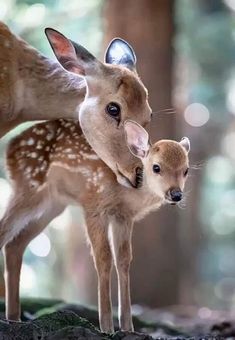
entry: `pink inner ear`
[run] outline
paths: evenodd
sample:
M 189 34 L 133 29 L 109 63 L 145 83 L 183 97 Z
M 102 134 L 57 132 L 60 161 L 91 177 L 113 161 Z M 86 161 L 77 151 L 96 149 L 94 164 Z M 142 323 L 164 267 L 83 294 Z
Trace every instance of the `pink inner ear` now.
M 127 139 L 129 140 L 135 145 L 142 148 L 146 147 L 146 146 L 148 142 L 148 136 L 146 132 L 143 128 L 139 126 L 134 123 L 127 123 L 126 126 L 127 135 Z
M 134 155 L 138 157 L 143 158 L 147 155 L 149 147 L 148 138 L 149 140 L 148 133 L 144 130 L 145 129 L 136 123 L 129 121 L 128 120 L 125 124 L 126 137 L 128 146 Z
M 75 52 L 74 48 L 69 40 L 61 34 L 55 31 L 54 31 L 50 30 L 52 31 L 47 31 L 48 37 L 52 45 L 55 52 L 58 56 L 65 56 L 69 57 L 73 56 L 74 57 Z
M 78 62 L 75 49 L 69 39 L 68 39 L 60 33 L 51 29 L 47 29 L 46 32 L 48 39 L 50 42 L 57 58 L 61 65 L 67 70 L 83 76 L 85 75 L 85 71 L 84 69 Z

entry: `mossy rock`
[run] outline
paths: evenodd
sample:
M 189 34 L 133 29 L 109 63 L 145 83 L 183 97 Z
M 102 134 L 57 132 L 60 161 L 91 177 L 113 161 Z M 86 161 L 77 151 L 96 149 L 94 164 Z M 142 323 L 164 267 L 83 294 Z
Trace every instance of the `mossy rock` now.
M 98 311 L 94 307 L 90 307 L 77 304 L 71 304 L 61 303 L 51 307 L 42 309 L 37 312 L 34 316 L 38 317 L 58 311 L 71 311 L 81 317 L 89 320 L 92 324 L 98 328 L 99 324 Z M 165 323 L 157 322 L 159 323 L 153 322 L 147 322 L 133 315 L 133 319 L 134 329 L 138 332 L 145 332 L 149 333 L 154 332 L 159 329 L 160 329 L 169 335 L 175 336 L 182 335 L 183 332 L 176 328 L 169 325 Z M 116 332 L 119 328 L 117 315 L 114 314 L 114 325 Z
M 92 337 L 95 339 L 108 339 L 106 335 L 104 335 L 89 322 L 85 319 L 78 316 L 74 313 L 70 311 L 66 311 L 62 312 L 57 312 L 47 315 L 42 316 L 34 320 L 26 322 L 13 322 L 4 320 L 0 320 L 0 340 L 39 340 L 50 339 L 50 337 L 55 337 L 57 333 L 65 334 L 66 330 L 71 334 L 72 330 L 73 329 L 77 328 L 76 332 L 78 332 L 78 328 L 82 334 L 89 334 L 89 337 L 84 337 L 84 339 L 92 339 Z M 65 336 L 61 339 L 68 339 Z M 54 339 L 60 339 L 58 337 Z
M 67 340 L 65 339 L 74 340 L 84 339 L 97 340 L 154 340 L 150 335 L 133 332 L 134 333 L 120 331 L 112 335 L 102 333 L 86 319 L 82 318 L 70 311 L 64 311 L 62 312 L 58 311 L 27 322 L 17 322 L 2 320 L 0 320 L 0 339 L 3 340 Z
M 21 320 L 24 321 L 28 320 L 30 318 L 31 320 L 31 316 L 38 312 L 39 310 L 52 307 L 59 304 L 64 303 L 63 300 L 56 299 L 36 298 L 21 298 L 21 309 L 22 311 L 21 316 Z M 4 299 L 0 299 L 0 315 L 3 319 L 4 318 L 5 312 L 5 303 Z
M 0 318 L 0 340 L 24 340 L 28 339 L 37 340 L 81 339 L 92 339 L 97 340 L 102 339 L 123 340 L 148 339 L 153 339 L 150 335 L 139 333 L 131 333 L 119 331 L 112 335 L 103 334 L 98 329 L 99 325 L 97 309 L 90 307 L 77 304 L 65 304 L 62 300 L 58 300 L 31 298 L 21 298 L 22 318 L 23 322 L 9 322 Z M 178 329 L 163 323 L 149 323 L 133 316 L 134 329 L 138 332 L 154 333 L 158 331 L 165 334 L 169 340 L 171 336 L 177 336 L 177 339 L 182 339 L 182 333 Z M 5 308 L 3 300 L 0 300 L 0 312 L 4 319 L 4 312 Z M 118 330 L 118 319 L 114 314 L 114 321 L 115 329 Z

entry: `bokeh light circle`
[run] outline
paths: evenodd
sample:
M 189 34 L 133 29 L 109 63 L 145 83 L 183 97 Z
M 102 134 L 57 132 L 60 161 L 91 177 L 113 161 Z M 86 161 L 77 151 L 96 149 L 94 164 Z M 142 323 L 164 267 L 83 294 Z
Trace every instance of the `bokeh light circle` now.
M 41 233 L 34 239 L 30 242 L 29 247 L 30 251 L 35 255 L 41 257 L 46 257 L 49 253 L 51 249 L 51 243 L 48 237 L 45 233 Z
M 206 106 L 200 103 L 193 103 L 189 105 L 188 105 L 184 112 L 184 117 L 186 122 L 190 125 L 194 127 L 200 127 L 206 124 L 208 121 L 210 117 L 210 115 L 209 111 Z

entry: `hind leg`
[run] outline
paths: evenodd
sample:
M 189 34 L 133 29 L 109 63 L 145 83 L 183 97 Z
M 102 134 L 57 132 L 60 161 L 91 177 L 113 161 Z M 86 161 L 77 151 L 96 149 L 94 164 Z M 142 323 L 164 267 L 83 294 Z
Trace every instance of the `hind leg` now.
M 21 231 L 17 236 L 4 246 L 3 251 L 4 256 L 5 276 L 5 287 L 6 295 L 5 299 L 6 307 L 6 318 L 10 320 L 19 320 L 21 311 L 20 312 L 19 290 L 20 274 L 22 263 L 23 254 L 26 247 L 32 239 L 36 237 L 50 222 L 53 219 L 57 216 L 64 210 L 64 206 L 58 206 L 50 208 L 45 214 L 44 213 L 39 220 L 30 222 L 25 229 L 21 230 Z
M 37 216 L 44 214 L 46 210 L 46 205 L 51 203 L 45 196 L 46 192 L 35 193 L 33 192 L 18 192 L 13 194 L 9 201 L 8 205 L 3 217 L 0 221 L 0 249 L 7 243 L 19 234 L 21 230 L 25 228 L 32 220 L 35 220 L 35 216 L 39 217 Z

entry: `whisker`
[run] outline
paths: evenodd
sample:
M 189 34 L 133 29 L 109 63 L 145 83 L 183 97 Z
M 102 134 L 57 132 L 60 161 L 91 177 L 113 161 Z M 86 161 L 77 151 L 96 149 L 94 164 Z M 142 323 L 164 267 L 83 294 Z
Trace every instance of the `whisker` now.
M 183 199 L 187 197 L 191 194 L 192 190 L 193 189 L 185 191 L 184 192 Z
M 179 202 L 181 203 L 178 203 L 178 207 L 182 210 L 186 209 L 186 202 L 184 199 Z
M 176 110 L 173 108 L 164 108 L 166 109 L 162 109 L 152 112 L 152 114 L 160 114 L 158 113 L 171 114 L 176 113 Z
M 203 168 L 205 164 L 205 161 L 200 161 L 200 162 L 190 165 L 190 167 L 189 168 L 193 170 L 199 170 Z

